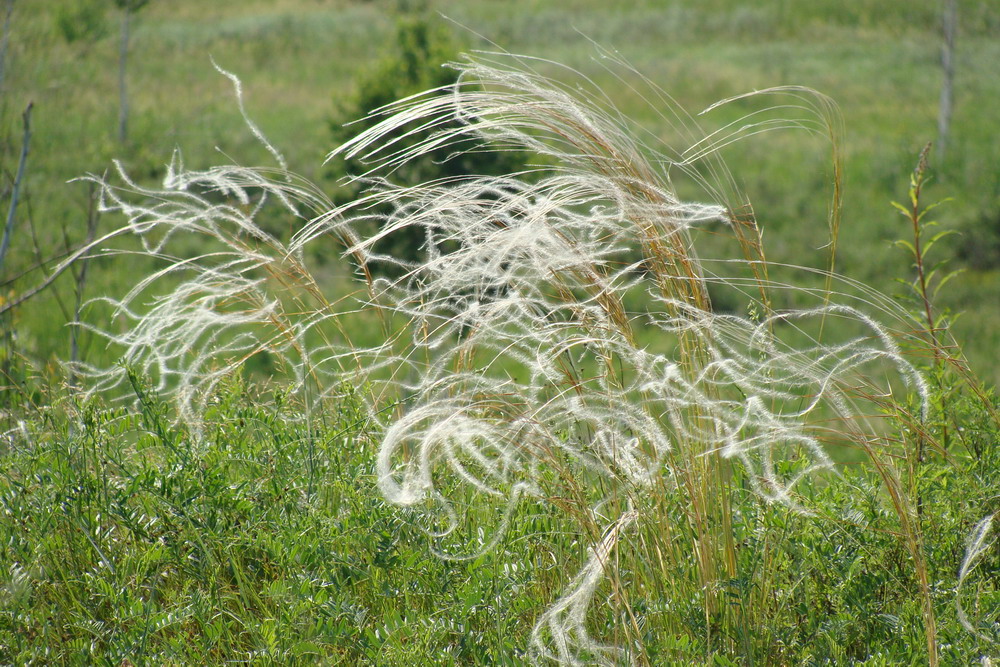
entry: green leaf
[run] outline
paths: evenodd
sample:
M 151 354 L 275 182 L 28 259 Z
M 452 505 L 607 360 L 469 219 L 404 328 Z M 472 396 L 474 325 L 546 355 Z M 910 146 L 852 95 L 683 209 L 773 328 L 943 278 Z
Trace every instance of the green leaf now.
M 295 657 L 301 657 L 309 655 L 322 655 L 323 651 L 319 645 L 312 641 L 304 640 L 293 646 L 290 651 Z
M 935 209 L 943 204 L 951 202 L 955 198 L 949 197 L 933 203 L 932 203 L 925 207 L 924 213 L 929 212 Z
M 945 275 L 935 287 L 933 290 L 932 294 L 935 298 L 942 287 L 946 284 L 953 278 L 958 275 L 965 272 L 964 268 L 953 271 Z

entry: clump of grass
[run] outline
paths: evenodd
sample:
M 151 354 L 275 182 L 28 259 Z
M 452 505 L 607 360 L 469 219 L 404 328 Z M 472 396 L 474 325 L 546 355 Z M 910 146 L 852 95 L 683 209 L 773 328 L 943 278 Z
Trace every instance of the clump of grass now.
M 657 587 L 666 599 L 695 608 L 705 656 L 737 650 L 733 628 L 748 628 L 756 605 L 774 604 L 762 591 L 732 605 L 725 587 L 740 574 L 739 514 L 732 502 L 746 492 L 804 515 L 816 512 L 814 479 L 836 474 L 838 460 L 864 461 L 875 473 L 921 600 L 927 660 L 937 663 L 935 620 L 920 523 L 902 471 L 908 456 L 895 428 L 922 429 L 929 387 L 903 353 L 895 328 L 907 314 L 876 292 L 824 271 L 769 265 L 748 203 L 738 199 L 714 148 L 749 132 L 791 125 L 837 137 L 827 102 L 797 88 L 770 92 L 790 96 L 788 107 L 822 110 L 787 123 L 754 116 L 745 127 L 702 138 L 695 124 L 653 85 L 642 92 L 664 108 L 690 145 L 658 150 L 640 140 L 600 91 L 581 92 L 535 70 L 552 64 L 488 54 L 454 66 L 460 75 L 456 86 L 411 97 L 372 113 L 381 120 L 333 152 L 372 165 L 359 179 L 368 189 L 355 202 L 335 207 L 319 189 L 287 171 L 232 166 L 192 172 L 176 158 L 161 189 L 141 188 L 119 170 L 123 188 L 102 181 L 105 209 L 123 213 L 143 244 L 141 252 L 164 263 L 121 299 L 107 299 L 123 326 L 94 328 L 122 348 L 129 367 L 156 378 L 158 391 L 175 396 L 179 418 L 197 432 L 218 382 L 251 360 L 267 354 L 301 393 L 305 421 L 323 420 L 324 397 L 345 382 L 359 388 L 378 433 L 377 484 L 387 501 L 409 509 L 446 559 L 475 559 L 498 546 L 520 504 L 531 501 L 557 507 L 578 537 L 580 566 L 534 625 L 529 641 L 534 660 L 574 664 L 647 663 L 646 642 L 659 642 L 692 617 L 670 612 L 661 627 L 650 627 L 636 600 Z M 468 151 L 471 138 L 481 150 L 522 150 L 540 157 L 529 173 L 447 178 L 411 187 L 393 186 L 392 171 L 409 160 L 451 146 Z M 380 240 L 416 229 L 424 235 L 425 261 L 381 255 Z M 335 250 L 355 273 L 355 287 L 322 284 L 321 261 Z M 711 290 L 729 289 L 748 305 L 749 317 L 713 309 Z M 100 391 L 129 380 L 125 370 L 85 368 Z M 292 239 L 282 240 L 261 222 L 278 214 L 299 224 Z M 676 194 L 679 179 L 700 185 L 708 203 L 682 201 Z M 414 145 L 395 133 L 441 128 Z M 806 307 L 778 310 L 774 303 L 790 294 Z M 731 251 L 715 259 L 698 253 L 701 246 Z M 836 194 L 830 226 L 834 248 L 838 226 Z M 776 278 L 783 273 L 804 275 L 802 284 Z M 372 277 L 375 263 L 394 267 Z

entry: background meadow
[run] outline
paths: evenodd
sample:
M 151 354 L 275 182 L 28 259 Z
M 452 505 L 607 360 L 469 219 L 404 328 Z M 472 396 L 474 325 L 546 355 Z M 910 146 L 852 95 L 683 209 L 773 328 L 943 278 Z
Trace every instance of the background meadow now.
M 5 78 L 3 159 L 10 186 L 22 143 L 21 111 L 33 100 L 31 153 L 18 233 L 14 236 L 7 281 L 86 237 L 87 186 L 66 184 L 84 173 L 105 171 L 113 158 L 121 158 L 136 178 L 158 179 L 176 146 L 182 149 L 189 166 L 209 166 L 223 153 L 246 165 L 270 159 L 244 127 L 227 81 L 212 68 L 210 58 L 243 79 L 250 114 L 298 172 L 316 181 L 324 179 L 323 158 L 334 146 L 330 125 L 352 90 L 357 73 L 392 50 L 396 23 L 392 3 L 274 2 L 248 3 L 151 3 L 137 14 L 128 68 L 131 114 L 128 146 L 117 143 L 118 15 L 101 2 L 18 4 L 12 17 Z M 941 76 L 938 2 L 915 3 L 811 3 L 808 8 L 781 2 L 757 3 L 753 8 L 717 3 L 596 3 L 563 7 L 556 3 L 444 3 L 433 7 L 467 28 L 449 27 L 460 47 L 495 49 L 476 33 L 509 51 L 548 58 L 583 71 L 605 86 L 624 114 L 669 143 L 671 133 L 649 104 L 604 74 L 589 40 L 616 51 L 694 114 L 722 98 L 776 85 L 793 84 L 815 88 L 838 102 L 844 118 L 844 237 L 839 249 L 839 270 L 891 293 L 909 265 L 905 254 L 891 244 L 907 225 L 888 202 L 904 198 L 907 177 L 923 144 L 935 140 Z M 954 268 L 969 267 L 941 296 L 951 310 L 976 313 L 960 319 L 956 331 L 979 369 L 995 382 L 998 315 L 998 144 L 995 109 L 998 10 L 992 3 L 971 2 L 961 7 L 951 144 L 941 160 L 932 154 L 933 181 L 924 195 L 930 200 L 952 199 L 938 214 L 944 228 L 959 231 L 945 253 Z M 723 155 L 765 228 L 772 260 L 814 265 L 818 261 L 832 178 L 829 146 L 802 133 L 773 133 L 738 144 Z M 18 313 L 23 349 L 35 351 L 40 362 L 66 351 L 64 321 L 50 316 L 57 303 L 42 300 Z M 747 112 L 736 105 L 699 119 L 708 131 Z M 54 289 L 69 301 L 70 286 L 59 282 Z
M 303 398 L 283 387 L 281 366 L 259 357 L 220 385 L 200 428 L 201 445 L 141 373 L 127 378 L 128 405 L 78 397 L 61 362 L 71 358 L 113 367 L 120 353 L 91 332 L 68 326 L 77 316 L 106 328 L 123 327 L 95 297 L 124 294 L 155 260 L 95 255 L 3 315 L 0 468 L 0 663 L 215 664 L 231 660 L 312 664 L 523 664 L 532 624 L 585 560 L 589 537 L 557 503 L 520 505 L 496 549 L 459 563 L 436 558 L 416 514 L 384 503 L 376 484 L 374 444 L 381 428 L 359 397 L 365 387 L 334 387 L 321 420 L 302 421 Z M 323 160 L 345 135 L 340 126 L 382 62 L 398 62 L 399 23 L 416 11 L 442 36 L 441 54 L 502 50 L 538 57 L 541 72 L 560 75 L 546 60 L 573 67 L 601 88 L 648 142 L 671 148 L 680 139 L 638 77 L 623 79 L 603 62 L 600 47 L 613 51 L 693 114 L 733 95 L 779 85 L 812 87 L 836 101 L 843 117 L 843 206 L 836 269 L 919 312 L 908 292 L 914 258 L 894 241 L 912 238 L 912 225 L 890 202 L 907 202 L 910 175 L 925 143 L 936 140 L 941 70 L 940 2 L 735 2 L 725 0 L 661 2 L 439 1 L 418 7 L 396 2 L 315 0 L 207 2 L 153 0 L 134 14 L 128 61 L 128 137 L 118 140 L 119 9 L 105 0 L 14 0 L 0 98 L 0 192 L 5 213 L 12 198 L 24 134 L 22 112 L 32 102 L 29 152 L 0 285 L 0 300 L 8 304 L 49 279 L 60 262 L 89 237 L 118 227 L 122 221 L 96 212 L 96 190 L 79 176 L 106 173 L 117 158 L 139 185 L 157 185 L 177 147 L 188 167 L 273 164 L 273 158 L 247 129 L 228 81 L 211 61 L 242 79 L 246 111 L 298 174 L 343 197 L 340 166 Z M 623 603 L 592 609 L 589 625 L 602 640 L 628 647 L 639 664 L 924 664 L 928 659 L 919 589 L 899 524 L 861 455 L 841 454 L 847 484 L 820 482 L 803 492 L 818 513 L 804 516 L 760 500 L 746 484 L 727 486 L 734 560 L 706 601 L 696 562 L 676 554 L 653 568 L 626 561 L 605 593 Z M 916 502 L 942 665 L 997 657 L 999 562 L 996 548 L 977 556 L 962 587 L 959 570 L 979 522 L 999 510 L 996 402 L 987 388 L 1000 380 L 1000 121 L 994 100 L 1000 99 L 1000 5 L 960 1 L 953 116 L 946 149 L 932 148 L 922 203 L 945 201 L 931 215 L 948 234 L 931 251 L 928 265 L 946 260 L 938 275 L 960 270 L 933 299 L 937 312 L 959 314 L 951 329 L 979 383 L 937 365 L 925 350 L 914 363 L 932 380 L 932 417 L 923 433 L 905 420 L 885 427 L 902 448 L 925 437 L 941 446 L 917 467 L 907 455 L 895 459 Z M 827 267 L 827 220 L 834 178 L 830 141 L 791 129 L 750 137 L 719 152 L 755 211 L 770 262 Z M 316 277 L 332 295 L 349 290 L 352 278 L 333 244 L 315 254 Z M 763 106 L 747 99 L 696 117 L 708 133 Z M 716 308 L 746 316 L 749 304 L 719 292 Z M 495 525 L 495 507 L 470 509 L 470 525 Z M 351 338 L 368 345 L 376 327 L 360 317 Z M 297 229 L 278 217 L 271 232 L 286 239 Z M 691 183 L 677 182 L 679 195 L 700 196 Z M 663 515 L 682 517 L 685 509 L 664 502 Z M 955 600 L 962 600 L 972 631 L 961 623 Z

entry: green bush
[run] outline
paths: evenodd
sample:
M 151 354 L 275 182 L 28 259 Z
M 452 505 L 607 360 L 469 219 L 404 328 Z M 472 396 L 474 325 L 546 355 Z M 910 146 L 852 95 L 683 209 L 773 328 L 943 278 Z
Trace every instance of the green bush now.
M 336 109 L 331 125 L 332 138 L 337 146 L 384 120 L 386 114 L 373 112 L 411 96 L 435 89 L 435 95 L 450 95 L 448 88 L 458 83 L 458 72 L 445 65 L 459 57 L 462 46 L 443 22 L 421 14 L 410 14 L 398 19 L 393 47 L 358 77 L 353 94 L 335 101 Z M 394 184 L 407 187 L 438 180 L 481 175 L 501 175 L 524 169 L 523 153 L 477 151 L 478 140 L 471 139 L 427 152 L 396 167 L 388 177 Z M 379 245 L 378 252 L 406 261 L 416 261 L 426 256 L 422 250 L 427 240 L 418 228 L 411 227 L 392 234 Z M 406 151 L 431 139 L 435 133 L 452 130 L 462 122 L 457 116 L 433 127 L 421 127 L 425 120 L 419 119 L 396 129 L 391 137 L 395 150 Z M 363 159 L 337 157 L 331 164 L 331 175 L 340 178 L 363 175 L 371 168 Z M 356 199 L 366 184 L 364 180 L 349 182 L 345 179 L 335 197 L 336 202 L 345 203 Z M 390 210 L 384 207 L 375 210 L 375 215 L 388 215 Z
M 108 34 L 108 25 L 106 15 L 106 10 L 110 4 L 103 0 L 85 0 L 80 2 L 63 3 L 55 8 L 53 15 L 58 32 L 67 43 L 86 42 L 95 42 Z

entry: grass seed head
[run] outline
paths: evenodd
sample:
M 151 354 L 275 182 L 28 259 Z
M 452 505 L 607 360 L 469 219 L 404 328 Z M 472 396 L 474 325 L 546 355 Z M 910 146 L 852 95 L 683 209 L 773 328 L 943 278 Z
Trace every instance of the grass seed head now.
M 373 112 L 382 120 L 333 152 L 369 161 L 368 192 L 352 203 L 333 208 L 317 188 L 295 178 L 252 122 L 250 128 L 278 159 L 277 171 L 230 166 L 192 172 L 176 157 L 161 189 L 140 187 L 119 170 L 122 187 L 101 180 L 104 209 L 122 213 L 145 253 L 163 264 L 121 299 L 107 299 L 124 326 L 101 329 L 128 362 L 176 397 L 181 418 L 196 424 L 217 381 L 263 350 L 275 356 L 318 408 L 325 391 L 343 381 L 368 389 L 372 416 L 383 425 L 376 466 L 379 488 L 390 503 L 428 509 L 443 518 L 435 535 L 444 538 L 465 524 L 461 514 L 480 497 L 512 507 L 525 498 L 562 499 L 596 533 L 580 571 L 536 624 L 530 640 L 536 659 L 581 665 L 585 655 L 606 663 L 629 661 L 631 653 L 590 636 L 585 619 L 599 587 L 615 570 L 625 534 L 644 521 L 656 522 L 657 493 L 686 494 L 692 531 L 703 553 L 713 538 L 706 516 L 720 511 L 725 460 L 740 461 L 748 484 L 766 499 L 802 509 L 795 487 L 819 471 L 831 468 L 830 441 L 870 443 L 881 435 L 866 396 L 887 395 L 902 385 L 926 400 L 927 389 L 884 325 L 862 309 L 875 299 L 869 290 L 835 305 L 838 293 L 769 282 L 761 270 L 763 245 L 755 226 L 735 221 L 729 201 L 683 202 L 675 193 L 671 179 L 713 159 L 716 136 L 666 155 L 640 143 L 614 110 L 538 73 L 531 60 L 486 55 L 455 65 L 461 75 L 455 87 L 414 96 Z M 405 188 L 391 184 L 393 168 L 426 153 L 453 145 L 467 151 L 471 137 L 480 150 L 521 150 L 537 155 L 537 169 L 501 177 L 470 175 Z M 307 258 L 328 253 L 333 238 L 361 281 L 359 289 L 337 298 L 322 287 Z M 423 230 L 425 261 L 404 261 L 380 252 L 379 241 L 409 227 Z M 715 264 L 700 259 L 695 246 L 702 229 L 733 236 L 743 254 Z M 754 303 L 755 318 L 714 311 L 708 291 L 712 282 L 733 286 Z M 300 225 L 286 244 L 257 219 L 271 203 Z M 789 291 L 816 305 L 776 313 L 767 294 Z M 348 335 L 352 317 L 383 333 L 375 344 L 362 344 Z M 397 138 L 416 128 L 441 128 L 416 146 L 398 147 Z M 88 369 L 102 389 L 122 381 L 121 369 Z M 192 234 L 209 250 L 175 255 L 172 248 Z M 857 333 L 837 339 L 823 329 L 832 320 Z M 390 277 L 372 278 L 369 265 L 392 265 Z M 706 183 L 705 193 L 718 196 L 725 188 Z M 707 267 L 734 268 L 731 278 Z M 147 300 L 160 283 L 169 291 Z M 706 560 L 704 577 L 716 576 Z

